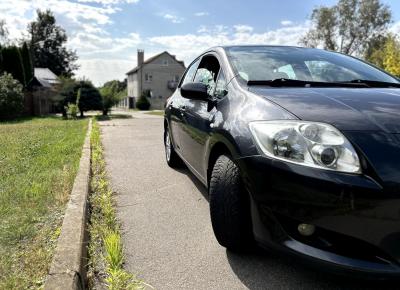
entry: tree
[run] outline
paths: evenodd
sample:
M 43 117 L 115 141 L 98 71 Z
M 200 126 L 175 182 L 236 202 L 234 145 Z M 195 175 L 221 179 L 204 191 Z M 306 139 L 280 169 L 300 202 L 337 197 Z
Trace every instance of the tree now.
M 0 76 L 0 118 L 1 120 L 12 118 L 22 113 L 23 107 L 23 95 L 22 91 L 23 87 L 18 81 L 13 78 L 11 74 L 5 73 Z
M 26 85 L 24 69 L 22 61 L 21 53 L 19 48 L 15 46 L 10 46 L 8 47 L 3 47 L 2 50 L 2 57 L 1 70 L 9 73 L 24 86 Z
M 126 96 L 125 91 L 126 93 L 126 82 L 121 82 L 117 80 L 107 82 L 100 88 L 100 92 L 102 96 L 103 108 L 103 115 L 107 115 L 112 106 L 116 105 L 122 98 L 122 97 Z
M 398 38 L 394 35 L 390 33 L 384 36 L 383 36 L 370 47 L 367 51 L 365 55 L 366 60 L 383 69 L 390 73 L 399 77 L 400 75 L 400 42 Z
M 118 103 L 117 94 L 118 96 L 118 91 L 117 84 L 114 82 L 109 82 L 99 89 L 102 97 L 103 112 L 103 115 L 107 115 L 112 106 L 113 106 Z
M 8 29 L 7 31 L 5 20 L 0 20 L 0 45 L 3 45 L 7 44 L 8 40 Z
M 102 98 L 100 93 L 98 89 L 95 87 L 93 85 L 90 81 L 86 80 L 80 80 L 82 81 L 78 81 L 77 88 L 76 87 L 77 91 L 79 89 L 81 93 L 80 95 L 78 106 L 80 111 L 81 117 L 83 117 L 85 111 L 94 110 L 102 110 Z
M 312 13 L 311 18 L 313 26 L 301 40 L 301 43 L 306 46 L 313 47 L 321 46 L 325 49 L 336 51 L 351 55 L 363 55 L 368 48 L 369 44 L 386 33 L 388 25 L 391 21 L 391 12 L 388 6 L 384 5 L 378 0 L 340 0 L 337 4 L 331 7 L 323 7 L 315 8 Z
M 151 104 L 150 103 L 148 100 L 148 99 L 150 96 L 150 91 L 148 90 L 144 90 L 141 95 L 137 101 L 136 103 L 136 107 L 140 110 L 149 110 Z
M 400 77 L 400 44 L 399 39 L 391 35 L 390 35 L 387 39 L 385 43 L 384 49 L 384 53 L 383 68 L 390 73 L 399 77 Z
M 32 63 L 31 56 L 28 46 L 26 42 L 24 42 L 20 51 L 22 63 L 24 70 L 24 77 L 27 85 L 30 82 L 33 77 L 34 72 L 33 69 Z
M 37 10 L 37 20 L 30 23 L 28 27 L 28 31 L 30 35 L 30 40 L 28 44 L 32 54 L 34 67 L 39 67 L 48 68 L 59 76 L 67 76 L 71 77 L 73 73 L 78 67 L 75 63 L 77 59 L 77 56 L 75 51 L 68 50 L 65 46 L 67 40 L 67 36 L 64 29 L 57 25 L 56 24 L 56 20 L 52 12 L 49 10 L 43 11 Z
M 58 101 L 58 107 L 62 110 L 64 118 L 66 115 L 65 107 L 69 104 L 76 104 L 78 107 L 82 117 L 84 116 L 84 112 L 91 110 L 102 110 L 102 99 L 99 91 L 90 81 L 83 79 L 78 81 L 73 79 L 69 78 L 62 77 L 58 86 L 58 94 L 55 99 Z
M 385 45 L 388 39 L 389 35 L 382 35 L 378 37 L 369 42 L 364 53 L 364 54 L 363 58 L 368 61 L 381 68 L 384 68 L 384 53 Z

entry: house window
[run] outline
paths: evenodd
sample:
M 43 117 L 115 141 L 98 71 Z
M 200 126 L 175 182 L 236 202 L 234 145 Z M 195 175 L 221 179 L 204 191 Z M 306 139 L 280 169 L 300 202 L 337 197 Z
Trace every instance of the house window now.
M 147 82 L 151 82 L 153 78 L 151 77 L 153 77 L 152 74 L 148 73 L 146 73 L 145 76 L 145 81 Z
M 164 66 L 168 66 L 169 63 L 167 59 L 163 59 L 165 60 L 162 60 L 162 65 Z

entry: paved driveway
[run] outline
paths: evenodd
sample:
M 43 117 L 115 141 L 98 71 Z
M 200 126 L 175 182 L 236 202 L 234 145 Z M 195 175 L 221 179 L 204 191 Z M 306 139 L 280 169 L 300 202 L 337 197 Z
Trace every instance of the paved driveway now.
M 383 285 L 344 279 L 306 269 L 294 260 L 283 259 L 270 253 L 261 252 L 257 254 L 245 255 L 238 255 L 227 251 L 217 243 L 213 235 L 209 214 L 209 207 L 206 190 L 187 169 L 175 170 L 168 167 L 164 159 L 162 136 L 164 120 L 160 117 L 133 112 L 133 119 L 118 119 L 100 122 L 107 166 L 113 187 L 117 193 L 118 216 L 122 223 L 123 235 L 126 257 L 126 268 L 157 289 L 364 289 L 371 288 L 382 289 Z M 396 289 L 387 284 L 385 288 Z

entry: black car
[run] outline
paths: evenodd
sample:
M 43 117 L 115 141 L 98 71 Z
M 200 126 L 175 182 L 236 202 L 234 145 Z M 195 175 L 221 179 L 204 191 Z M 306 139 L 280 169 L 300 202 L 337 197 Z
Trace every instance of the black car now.
M 182 161 L 208 189 L 212 225 L 216 238 L 221 245 L 233 251 L 242 251 L 257 244 L 270 249 L 284 251 L 326 268 L 372 274 L 377 277 L 400 277 L 400 83 L 396 78 L 369 64 L 350 56 L 318 49 L 276 46 L 227 46 L 211 48 L 191 63 L 172 97 L 167 102 L 164 119 L 166 159 L 171 167 L 179 166 Z

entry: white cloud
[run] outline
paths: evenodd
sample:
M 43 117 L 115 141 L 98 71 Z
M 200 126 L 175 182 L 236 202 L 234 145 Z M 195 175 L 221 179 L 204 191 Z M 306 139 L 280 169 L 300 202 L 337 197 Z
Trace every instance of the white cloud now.
M 400 21 L 394 23 L 393 24 L 389 29 L 390 32 L 397 35 L 400 35 Z
M 293 22 L 289 20 L 283 20 L 280 22 L 282 26 L 286 26 L 293 25 Z
M 69 44 L 68 44 L 70 48 L 77 49 L 80 55 L 83 56 L 99 54 L 110 54 L 114 53 L 121 52 L 129 48 L 133 48 L 137 46 L 141 41 L 140 35 L 136 33 L 131 33 L 125 37 L 117 37 L 101 36 L 94 34 L 85 33 L 77 33 L 74 37 L 70 39 Z
M 209 13 L 204 11 L 200 11 L 202 12 L 197 12 L 193 14 L 198 17 L 207 16 L 209 15 Z
M 235 25 L 234 28 L 237 34 L 238 33 L 251 33 L 253 31 L 253 27 L 252 27 L 248 25 Z
M 76 75 L 79 78 L 85 77 L 91 79 L 96 86 L 101 86 L 104 82 L 116 79 L 122 80 L 126 77 L 125 73 L 134 67 L 134 61 L 127 59 L 115 59 L 95 58 L 90 59 L 79 59 L 78 62 L 80 68 Z
M 130 3 L 137 3 L 141 0 L 77 0 L 78 2 L 87 3 L 95 3 L 105 5 L 109 5 L 113 4 L 113 5 L 117 4 Z
M 164 19 L 166 19 L 172 22 L 172 23 L 176 23 L 177 24 L 182 23 L 184 19 L 175 15 L 167 13 L 163 15 L 162 15 Z
M 149 37 L 148 42 L 154 46 L 167 50 L 181 59 L 188 63 L 204 50 L 210 47 L 218 45 L 262 44 L 267 45 L 298 45 L 299 40 L 306 32 L 309 28 L 309 23 L 307 22 L 300 25 L 284 27 L 277 29 L 258 33 L 253 31 L 253 27 L 246 25 L 236 25 L 232 27 L 218 26 L 211 28 L 201 26 L 196 34 L 174 35 Z

